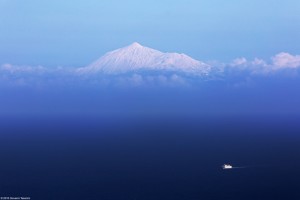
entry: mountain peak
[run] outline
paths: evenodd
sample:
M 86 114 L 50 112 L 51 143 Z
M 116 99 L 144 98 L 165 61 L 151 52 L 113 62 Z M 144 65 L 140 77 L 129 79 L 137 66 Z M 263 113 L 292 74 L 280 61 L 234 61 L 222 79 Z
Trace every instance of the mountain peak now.
M 143 47 L 140 43 L 136 42 L 135 42 L 130 45 L 128 46 L 131 47 Z
M 128 51 L 134 50 L 133 51 L 145 49 L 147 47 L 145 47 L 140 44 L 141 43 L 135 42 L 131 44 L 130 45 L 123 48 L 121 49 Z
M 206 74 L 210 71 L 210 66 L 204 63 L 194 59 L 184 54 L 172 53 L 164 53 L 160 51 L 147 47 L 143 46 L 137 42 L 131 43 L 131 45 L 109 52 L 97 60 L 93 63 L 86 67 L 79 69 L 80 72 L 101 72 L 111 74 L 117 74 L 130 72 L 143 71 L 168 71 L 189 73 L 198 74 Z

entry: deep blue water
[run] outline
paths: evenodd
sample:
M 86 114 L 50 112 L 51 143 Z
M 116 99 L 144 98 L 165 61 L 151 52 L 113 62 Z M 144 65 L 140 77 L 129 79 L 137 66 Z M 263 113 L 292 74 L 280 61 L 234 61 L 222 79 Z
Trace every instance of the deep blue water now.
M 300 116 L 267 116 L 205 117 L 123 117 L 114 118 L 96 117 L 47 117 L 2 117 L 0 124 L 0 157 L 1 161 L 0 170 L 0 196 L 29 196 L 33 199 L 46 200 L 84 199 L 89 200 L 157 200 L 161 199 L 180 200 L 217 200 L 221 199 L 236 200 L 300 199 Z M 230 170 L 221 170 L 221 164 L 230 163 L 236 166 L 248 166 L 245 168 Z

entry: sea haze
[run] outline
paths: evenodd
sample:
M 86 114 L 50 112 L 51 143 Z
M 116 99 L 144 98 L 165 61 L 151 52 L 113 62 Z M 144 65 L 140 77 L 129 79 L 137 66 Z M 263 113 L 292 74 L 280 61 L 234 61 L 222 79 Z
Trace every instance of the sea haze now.
M 29 196 L 33 199 L 55 200 L 72 199 L 89 199 L 93 200 L 104 199 L 179 199 L 231 199 L 235 200 L 246 199 L 299 199 L 300 155 L 299 97 L 298 92 L 297 79 L 276 78 L 256 79 L 254 85 L 238 87 L 232 86 L 240 77 L 219 81 L 202 81 L 191 87 L 147 87 L 123 88 L 67 87 L 57 88 L 50 86 L 42 89 L 21 87 L 5 89 L 1 91 L 0 152 L 2 162 L 0 173 L 1 178 L 0 189 L 1 196 Z M 227 162 L 236 167 L 246 167 L 230 170 L 224 170 L 220 167 Z

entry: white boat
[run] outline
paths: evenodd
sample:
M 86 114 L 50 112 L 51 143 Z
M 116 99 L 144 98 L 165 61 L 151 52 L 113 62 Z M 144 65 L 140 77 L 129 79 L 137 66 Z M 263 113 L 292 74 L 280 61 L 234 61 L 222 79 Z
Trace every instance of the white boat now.
M 232 165 L 228 164 L 225 164 L 221 167 L 224 169 L 232 169 L 233 168 Z

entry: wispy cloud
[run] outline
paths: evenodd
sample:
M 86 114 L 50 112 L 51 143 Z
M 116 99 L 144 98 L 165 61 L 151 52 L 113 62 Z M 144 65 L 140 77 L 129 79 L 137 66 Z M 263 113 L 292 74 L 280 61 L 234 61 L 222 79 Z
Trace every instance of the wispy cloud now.
M 130 86 L 130 87 L 151 86 L 164 86 L 168 87 L 185 86 L 189 86 L 189 82 L 184 78 L 186 77 L 175 74 L 163 75 L 152 75 L 132 74 L 134 75 L 126 76 L 118 76 L 115 80 L 115 84 L 120 87 L 126 87 Z
M 39 73 L 48 71 L 48 69 L 42 66 L 34 66 L 36 67 L 30 66 L 21 66 L 9 64 L 8 65 L 7 63 L 0 66 L 0 71 L 9 73 L 13 74 L 20 73 Z

